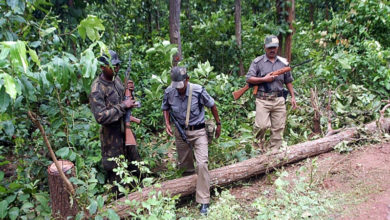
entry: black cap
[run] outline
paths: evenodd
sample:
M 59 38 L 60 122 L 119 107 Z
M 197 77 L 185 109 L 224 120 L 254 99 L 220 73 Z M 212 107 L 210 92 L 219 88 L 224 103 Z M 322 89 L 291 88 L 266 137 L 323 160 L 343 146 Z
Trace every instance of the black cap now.
M 109 51 L 111 58 L 111 64 L 115 66 L 116 65 L 121 63 L 121 62 L 118 55 L 115 51 L 111 50 L 109 50 Z M 108 58 L 108 57 L 105 53 L 104 55 L 98 58 L 98 62 L 99 61 L 105 64 L 105 65 L 109 65 Z
M 171 69 L 171 78 L 172 82 L 171 83 L 171 87 L 175 88 L 180 89 L 184 87 L 184 82 L 187 78 L 187 74 L 186 69 L 185 67 L 180 67 L 176 66 Z

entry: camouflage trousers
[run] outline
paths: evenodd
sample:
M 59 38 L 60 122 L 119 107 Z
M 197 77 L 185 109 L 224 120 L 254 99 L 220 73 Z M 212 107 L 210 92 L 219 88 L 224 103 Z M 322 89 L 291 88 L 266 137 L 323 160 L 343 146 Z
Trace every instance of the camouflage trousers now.
M 112 170 L 117 167 L 117 165 L 114 161 L 110 161 L 107 159 L 114 157 L 119 157 L 120 155 L 124 155 L 126 160 L 128 161 L 128 167 L 127 169 L 132 175 L 139 176 L 139 168 L 131 163 L 133 161 L 138 161 L 141 159 L 136 146 L 123 146 L 121 150 L 120 150 L 113 151 L 118 154 L 114 154 L 111 150 L 108 157 L 107 152 L 102 152 L 103 156 L 104 155 L 102 159 L 103 163 L 103 167 L 105 170 L 107 174 L 107 179 L 109 183 L 113 183 L 115 181 L 120 182 L 120 177 Z
M 260 144 L 264 147 L 262 150 L 266 151 L 271 148 L 280 148 L 282 145 L 282 139 L 283 133 L 285 126 L 286 116 L 286 112 L 285 99 L 282 97 L 277 97 L 270 100 L 260 99 L 262 98 L 256 98 L 256 113 L 254 127 L 254 132 Z M 269 127 L 271 130 L 271 136 L 269 145 L 265 147 L 265 142 L 264 138 L 266 131 Z

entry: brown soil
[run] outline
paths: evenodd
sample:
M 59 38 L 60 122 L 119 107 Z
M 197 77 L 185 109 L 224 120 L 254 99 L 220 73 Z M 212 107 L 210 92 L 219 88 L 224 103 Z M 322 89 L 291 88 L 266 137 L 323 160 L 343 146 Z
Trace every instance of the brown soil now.
M 381 143 L 383 144 L 370 145 L 347 154 L 340 154 L 336 152 L 332 152 L 320 155 L 317 161 L 318 168 L 314 180 L 318 185 L 323 193 L 327 193 L 337 200 L 337 209 L 328 217 L 331 219 L 381 219 L 390 220 L 390 143 Z M 272 190 L 272 183 L 275 177 L 272 173 L 258 178 L 254 178 L 245 182 L 245 186 L 242 185 L 234 187 L 229 191 L 234 195 L 241 204 L 249 209 L 248 212 L 255 215 L 255 210 L 251 210 L 246 204 L 251 204 L 265 190 Z M 290 165 L 284 168 L 290 174 L 290 178 L 294 178 L 295 172 L 302 166 L 309 166 L 310 162 L 302 161 L 302 162 Z

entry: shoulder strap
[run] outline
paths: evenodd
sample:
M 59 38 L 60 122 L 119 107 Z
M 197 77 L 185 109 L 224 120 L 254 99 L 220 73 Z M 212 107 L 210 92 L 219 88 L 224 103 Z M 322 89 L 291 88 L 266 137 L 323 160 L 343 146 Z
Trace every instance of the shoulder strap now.
M 191 84 L 189 84 L 189 94 L 187 106 L 186 118 L 185 123 L 185 128 L 188 128 L 189 122 L 190 111 L 191 105 L 192 96 L 192 92 L 193 86 L 192 88 Z

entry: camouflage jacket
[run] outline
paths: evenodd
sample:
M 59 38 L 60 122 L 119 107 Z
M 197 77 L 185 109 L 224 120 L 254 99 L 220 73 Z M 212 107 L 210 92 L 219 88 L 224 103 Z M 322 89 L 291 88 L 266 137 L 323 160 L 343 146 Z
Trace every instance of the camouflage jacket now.
M 96 79 L 95 79 L 91 87 L 91 93 L 89 99 L 92 112 L 97 122 L 102 125 L 100 135 L 103 165 L 104 168 L 110 170 L 115 166 L 114 162 L 107 161 L 108 158 L 118 156 L 125 153 L 124 150 L 124 132 L 123 117 L 126 111 L 125 106 L 122 102 L 124 99 L 124 88 L 121 81 L 117 76 L 113 82 L 104 80 L 101 75 Z

